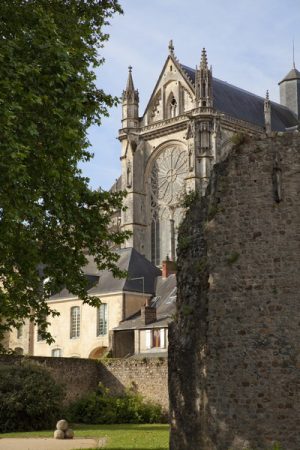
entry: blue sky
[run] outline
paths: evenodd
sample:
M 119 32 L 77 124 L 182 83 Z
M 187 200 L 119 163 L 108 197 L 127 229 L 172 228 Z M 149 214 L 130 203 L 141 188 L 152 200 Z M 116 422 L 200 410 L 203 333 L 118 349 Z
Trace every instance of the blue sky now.
M 292 41 L 294 37 L 296 67 L 300 68 L 300 0 L 214 0 L 145 0 L 119 0 L 124 10 L 124 15 L 114 17 L 109 28 L 110 39 L 100 53 L 106 59 L 105 64 L 97 71 L 97 82 L 99 86 L 112 95 L 120 96 L 126 83 L 129 64 L 133 66 L 133 75 L 135 86 L 140 91 L 140 116 L 144 110 L 168 54 L 168 40 L 173 39 L 176 55 L 181 63 L 193 67 L 199 64 L 202 47 L 207 47 L 208 63 L 212 65 L 214 76 L 262 96 L 269 89 L 271 100 L 279 101 L 279 89 L 277 84 L 288 72 L 292 67 Z M 102 127 L 91 127 L 89 135 L 91 150 L 95 156 L 90 162 L 81 166 L 84 176 L 90 177 L 90 187 L 108 189 L 120 174 L 120 144 L 116 138 L 120 127 L 121 111 L 119 107 L 110 111 L 110 117 L 103 119 Z

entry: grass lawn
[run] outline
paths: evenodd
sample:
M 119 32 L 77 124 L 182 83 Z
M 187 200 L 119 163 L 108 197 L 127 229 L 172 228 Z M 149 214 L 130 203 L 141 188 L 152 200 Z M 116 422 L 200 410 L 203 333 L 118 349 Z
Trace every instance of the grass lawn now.
M 165 424 L 149 424 L 139 425 L 131 424 L 109 425 L 89 425 L 79 424 L 73 426 L 76 437 L 90 438 L 95 437 L 99 438 L 103 437 L 107 437 L 107 445 L 103 448 L 118 450 L 129 450 L 133 449 L 144 450 L 168 450 L 169 430 L 169 426 Z M 36 432 L 25 432 L 0 434 L 0 438 L 9 437 L 53 437 L 53 431 L 38 431 Z

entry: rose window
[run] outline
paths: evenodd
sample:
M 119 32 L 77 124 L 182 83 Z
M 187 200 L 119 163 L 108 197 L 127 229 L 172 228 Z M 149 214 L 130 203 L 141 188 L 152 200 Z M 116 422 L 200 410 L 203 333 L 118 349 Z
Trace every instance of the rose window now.
M 153 202 L 152 203 L 174 206 L 178 204 L 179 198 L 184 190 L 184 179 L 188 171 L 186 151 L 177 146 L 176 146 L 165 149 L 157 158 L 153 167 L 151 175 L 151 183 Z
M 182 216 L 182 211 L 180 205 L 182 195 L 185 191 L 185 178 L 188 172 L 187 154 L 186 150 L 178 146 L 172 146 L 160 153 L 152 166 L 150 187 L 151 191 L 151 258 L 153 263 L 157 265 L 161 265 L 161 260 L 167 257 L 174 259 L 176 258 L 176 253 L 177 229 Z

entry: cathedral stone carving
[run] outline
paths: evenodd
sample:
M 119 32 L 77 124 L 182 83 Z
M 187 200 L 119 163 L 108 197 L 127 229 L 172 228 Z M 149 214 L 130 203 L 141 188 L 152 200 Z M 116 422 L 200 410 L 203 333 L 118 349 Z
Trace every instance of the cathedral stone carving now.
M 121 227 L 132 232 L 131 238 L 126 242 L 126 246 L 132 246 L 159 266 L 165 257 L 176 259 L 177 228 L 182 216 L 180 198 L 183 192 L 198 191 L 202 196 L 205 192 L 213 165 L 223 159 L 233 146 L 232 136 L 237 133 L 260 136 L 268 132 L 291 130 L 299 127 L 299 114 L 288 104 L 284 103 L 291 95 L 282 97 L 285 107 L 224 82 L 212 76 L 212 69 L 208 64 L 205 48 L 203 49 L 200 63 L 194 69 L 181 64 L 174 54 L 174 46 L 171 42 L 168 56 L 162 71 L 158 79 L 143 116 L 139 116 L 139 96 L 134 87 L 131 66 L 129 70 L 127 85 L 122 97 L 122 128 L 119 135 L 122 146 L 122 175 L 120 184 L 127 192 L 125 203 L 126 210 L 121 212 Z M 282 95 L 289 89 L 300 105 L 300 73 L 294 68 L 280 84 Z M 274 172 L 274 182 L 277 198 L 281 196 L 281 187 L 280 172 L 276 165 Z

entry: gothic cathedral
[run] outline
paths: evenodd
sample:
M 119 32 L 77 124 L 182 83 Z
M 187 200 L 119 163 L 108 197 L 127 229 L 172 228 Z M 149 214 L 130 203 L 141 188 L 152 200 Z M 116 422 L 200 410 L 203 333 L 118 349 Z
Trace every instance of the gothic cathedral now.
M 132 236 L 125 246 L 133 247 L 157 266 L 165 259 L 176 260 L 177 229 L 183 215 L 182 201 L 185 192 L 197 191 L 204 195 L 210 176 L 212 166 L 226 156 L 233 144 L 232 136 L 237 133 L 252 135 L 261 135 L 275 131 L 289 131 L 298 129 L 300 113 L 300 72 L 294 67 L 280 83 L 280 104 L 270 101 L 268 92 L 265 99 L 213 77 L 212 68 L 208 66 L 206 52 L 203 48 L 200 64 L 193 69 L 181 64 L 174 54 L 172 40 L 169 45 L 169 54 L 143 116 L 139 117 L 139 95 L 134 85 L 130 66 L 126 88 L 122 96 L 122 127 L 119 133 L 119 139 L 122 145 L 121 161 L 122 165 L 122 175 L 113 188 L 126 190 L 128 194 L 125 200 L 126 211 L 121 212 L 121 227 L 132 231 Z

